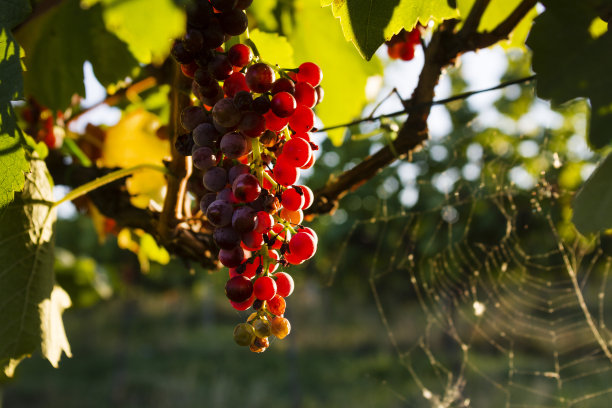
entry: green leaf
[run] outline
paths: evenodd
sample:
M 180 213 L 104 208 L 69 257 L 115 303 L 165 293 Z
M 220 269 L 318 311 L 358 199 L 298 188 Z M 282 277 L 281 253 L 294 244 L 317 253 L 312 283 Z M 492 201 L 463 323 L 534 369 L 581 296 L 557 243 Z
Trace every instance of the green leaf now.
M 578 192 L 573 202 L 573 221 L 579 231 L 583 234 L 591 233 L 607 229 L 612 228 L 612 190 L 611 186 L 612 174 L 612 153 L 603 160 Z
M 556 103 L 562 103 L 578 97 L 588 97 L 592 106 L 589 141 L 593 147 L 600 148 L 610 143 L 612 139 L 612 95 L 612 77 L 610 73 L 612 69 L 612 35 L 609 30 L 595 39 L 589 31 L 592 23 L 598 16 L 597 8 L 593 1 L 551 0 L 544 2 L 547 10 L 536 18 L 527 44 L 533 51 L 533 68 L 538 76 L 536 90 L 539 97 L 549 99 Z
M 478 27 L 478 31 L 490 31 L 497 27 L 503 20 L 507 18 L 516 7 L 520 4 L 522 0 L 493 0 L 487 7 Z M 512 32 L 508 40 L 501 41 L 499 44 L 506 48 L 526 48 L 524 43 L 532 24 L 533 20 L 537 15 L 537 11 L 535 6 L 521 21 Z M 476 0 L 458 0 L 458 7 L 461 18 L 465 20 L 475 1 Z
M 321 0 L 321 6 L 332 6 L 333 15 L 340 20 L 345 38 L 353 43 L 363 57 L 369 60 L 384 41 L 389 39 L 403 28 L 410 31 L 419 21 L 424 25 L 431 20 L 437 22 L 458 16 L 457 10 L 451 7 L 448 0 Z
M 99 3 L 87 10 L 81 8 L 78 0 L 67 0 L 33 20 L 19 32 L 18 39 L 26 51 L 26 65 L 28 69 L 25 73 L 26 93 L 34 95 L 39 103 L 54 110 L 62 110 L 69 106 L 74 93 L 84 96 L 83 65 L 86 60 L 91 61 L 97 79 L 106 86 L 128 76 L 138 63 L 128 50 L 126 44 L 107 31 L 102 17 L 103 9 Z
M 277 65 L 282 68 L 294 68 L 295 66 L 293 56 L 294 52 L 292 47 L 286 38 L 275 33 L 268 33 L 255 29 L 250 34 L 250 38 L 256 46 L 259 53 L 262 59 L 269 64 L 273 65 Z
M 25 155 L 25 151 L 23 147 L 21 130 L 17 127 L 17 119 L 9 102 L 0 105 L 0 206 L 0 212 L 13 200 L 14 192 L 22 189 L 25 179 L 24 173 L 29 171 L 29 165 Z
M 323 77 L 322 86 L 325 92 L 324 100 L 317 108 L 316 113 L 326 126 L 334 125 L 347 122 L 359 116 L 367 102 L 365 88 L 368 77 L 376 75 L 382 75 L 382 66 L 376 58 L 369 62 L 363 60 L 344 39 L 341 29 L 328 11 L 318 6 L 315 2 L 304 0 L 296 4 L 296 14 L 300 16 L 292 30 L 290 38 L 295 53 L 296 65 L 308 61 L 316 62 L 323 70 Z M 337 129 L 328 133 L 332 142 L 337 146 L 342 145 L 345 129 Z
M 54 226 L 56 215 L 49 205 L 52 199 L 52 191 L 49 174 L 43 160 L 34 160 L 22 192 L 16 194 L 15 200 L 7 207 L 0 212 L 0 230 L 2 234 L 0 241 L 0 256 L 3 266 L 0 276 L 0 314 L 3 318 L 0 339 L 0 364 L 5 375 L 10 377 L 19 361 L 28 356 L 41 347 L 44 355 L 53 365 L 57 365 L 62 350 L 70 357 L 70 349 L 65 337 L 61 316 L 61 310 L 69 305 L 69 301 L 60 289 L 54 290 L 53 266 L 54 262 Z
M 184 35 L 186 19 L 184 10 L 176 5 L 173 0 L 86 0 L 81 3 L 86 6 L 92 6 L 96 3 L 101 3 L 103 7 L 103 17 L 106 28 L 127 44 L 132 53 L 140 63 L 148 64 L 152 62 L 161 63 L 169 54 L 174 39 Z

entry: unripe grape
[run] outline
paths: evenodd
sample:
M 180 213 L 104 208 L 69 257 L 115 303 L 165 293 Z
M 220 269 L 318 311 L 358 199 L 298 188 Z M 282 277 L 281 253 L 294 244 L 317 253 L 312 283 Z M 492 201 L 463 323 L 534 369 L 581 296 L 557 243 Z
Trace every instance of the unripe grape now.
M 289 334 L 291 330 L 291 326 L 289 320 L 283 317 L 277 316 L 272 319 L 271 326 L 271 334 L 280 339 L 284 338 Z
M 254 332 L 257 337 L 262 338 L 268 337 L 271 333 L 271 326 L 270 322 L 266 319 L 260 318 L 262 319 L 258 319 L 254 320 L 252 324 L 253 324 Z
M 233 334 L 234 341 L 240 346 L 250 346 L 256 338 L 254 329 L 252 325 L 247 323 L 239 323 L 235 328 Z
M 265 351 L 269 346 L 269 341 L 267 337 L 263 338 L 256 337 L 254 341 L 250 346 L 250 350 L 253 352 L 260 353 Z

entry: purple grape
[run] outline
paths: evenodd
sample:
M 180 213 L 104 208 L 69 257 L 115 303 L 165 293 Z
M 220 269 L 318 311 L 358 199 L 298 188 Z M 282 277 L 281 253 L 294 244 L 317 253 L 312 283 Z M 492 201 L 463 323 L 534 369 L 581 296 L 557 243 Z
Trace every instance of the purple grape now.
M 202 32 L 203 36 L 204 44 L 207 48 L 212 49 L 216 48 L 222 45 L 225 39 L 224 33 L 220 23 L 218 19 L 213 15 L 209 20 L 209 21 L 206 27 Z
M 232 221 L 233 207 L 229 202 L 221 200 L 215 200 L 207 207 L 206 215 L 211 224 L 212 224 L 216 227 L 224 227 L 230 225 Z
M 255 227 L 256 217 L 256 213 L 251 207 L 247 206 L 243 206 L 237 208 L 234 212 L 232 218 L 232 225 L 235 230 L 241 233 L 252 231 Z
M 250 172 L 250 168 L 248 165 L 240 163 L 234 166 L 232 166 L 228 172 L 228 180 L 231 185 L 237 177 L 242 174 L 247 174 Z
M 200 208 L 203 213 L 206 213 L 208 208 L 212 202 L 216 201 L 216 193 L 212 192 L 206 194 L 201 198 L 200 203 Z
M 191 63 L 194 59 L 192 54 L 187 50 L 182 42 L 178 41 L 174 43 L 171 52 L 171 54 L 176 61 L 181 64 L 187 64 Z
M 245 112 L 237 128 L 245 135 L 252 138 L 256 138 L 262 135 L 266 129 L 266 123 L 265 118 L 261 115 L 257 113 L 253 112 Z
M 234 196 L 231 188 L 227 187 L 229 188 L 224 188 L 224 189 L 217 193 L 216 198 L 217 200 L 221 200 L 226 201 L 233 204 L 234 203 L 238 203 L 238 202 Z
M 244 261 L 245 257 L 243 249 L 239 246 L 229 250 L 221 249 L 219 252 L 219 261 L 225 266 L 229 268 L 237 267 L 239 265 Z M 241 277 L 245 279 L 247 278 Z
M 214 8 L 221 12 L 226 12 L 231 10 L 235 8 L 237 4 L 238 0 L 211 0 L 211 2 L 210 2 Z
M 228 250 L 232 249 L 240 244 L 241 238 L 240 234 L 230 226 L 226 227 L 216 228 L 213 234 L 213 238 L 215 242 L 219 248 Z
M 232 98 L 224 98 L 217 102 L 214 106 L 212 110 L 212 115 L 215 122 L 222 126 L 227 128 L 231 128 L 237 125 L 240 121 L 242 114 L 236 107 L 233 102 Z
M 231 159 L 237 159 L 247 154 L 250 150 L 249 142 L 247 140 L 245 136 L 238 132 L 230 132 L 225 134 L 222 138 L 220 143 L 220 147 L 221 151 L 225 154 L 225 156 Z
M 247 91 L 238 91 L 234 96 L 233 101 L 235 106 L 241 111 L 247 111 L 251 109 L 252 101 L 253 103 L 253 98 L 251 93 Z
M 203 183 L 206 188 L 211 191 L 217 192 L 223 189 L 227 183 L 227 174 L 226 170 L 221 167 L 212 167 L 206 171 L 203 177 Z
M 222 88 L 217 84 L 212 88 L 216 90 L 217 94 L 211 97 L 208 97 L 203 95 L 203 99 L 200 99 L 204 105 L 210 106 L 214 106 L 217 102 L 223 99 L 224 95 Z
M 261 192 L 261 187 L 256 177 L 249 173 L 245 173 L 247 174 L 242 174 L 235 178 L 232 184 L 232 190 L 237 200 L 241 202 L 251 202 L 257 199 Z
M 205 171 L 215 166 L 216 164 L 216 157 L 213 151 L 208 147 L 199 147 L 195 150 L 194 150 L 192 155 L 193 161 L 193 165 L 197 168 Z
M 205 122 L 207 118 L 206 113 L 201 107 L 195 106 L 188 106 L 182 110 L 180 119 L 182 125 L 187 131 L 191 131 L 201 123 Z
M 234 9 L 229 11 L 221 13 L 220 18 L 221 27 L 226 34 L 233 36 L 237 36 L 245 32 L 248 26 L 248 20 L 247 16 L 245 12 L 239 9 Z
M 217 80 L 222 81 L 228 78 L 233 72 L 233 67 L 230 62 L 226 55 L 220 54 L 216 54 L 213 58 L 209 63 L 209 69 L 213 77 Z
M 185 49 L 192 53 L 197 53 L 202 49 L 203 45 L 203 38 L 202 34 L 199 30 L 193 29 L 189 29 L 183 38 L 183 42 Z
M 270 99 L 265 95 L 261 95 L 253 100 L 252 107 L 253 111 L 261 115 L 267 113 L 270 108 L 271 104 Z
M 220 140 L 220 135 L 212 124 L 208 123 L 204 123 L 197 126 L 193 131 L 192 136 L 194 141 L 196 145 L 201 146 L 208 147 L 212 149 L 217 148 Z
M 258 93 L 263 93 L 269 91 L 272 87 L 272 85 L 275 80 L 275 73 L 273 69 L 269 65 L 260 62 L 252 65 L 247 69 L 246 76 L 246 80 L 247 84 L 252 91 Z

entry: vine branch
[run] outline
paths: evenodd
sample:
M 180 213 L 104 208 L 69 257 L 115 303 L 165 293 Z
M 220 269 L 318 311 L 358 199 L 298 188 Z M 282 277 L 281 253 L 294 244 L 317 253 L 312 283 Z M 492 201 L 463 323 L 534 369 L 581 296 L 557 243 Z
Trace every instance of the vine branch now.
M 190 105 L 189 93 L 190 85 L 188 78 L 183 75 L 177 64 L 174 64 L 173 81 L 173 85 L 170 93 L 171 103 L 171 114 L 169 126 L 171 153 L 171 160 L 167 165 L 169 170 L 175 177 L 169 178 L 165 197 L 163 207 L 158 224 L 157 231 L 163 243 L 167 243 L 173 239 L 176 232 L 176 226 L 178 222 L 182 217 L 183 207 L 183 203 L 186 193 L 187 181 L 191 173 L 192 164 L 191 157 L 180 154 L 175 147 L 175 143 L 181 131 L 180 116 L 183 108 Z
M 454 95 L 447 98 L 436 100 L 418 105 L 411 105 L 407 108 L 397 111 L 391 113 L 381 114 L 377 116 L 370 116 L 358 119 L 347 123 L 335 125 L 316 130 L 316 132 L 324 132 L 335 129 L 357 125 L 362 123 L 379 121 L 381 119 L 395 117 L 412 112 L 414 110 L 429 106 L 440 105 L 446 104 L 455 101 L 465 99 L 471 96 L 500 89 L 517 84 L 533 81 L 536 77 L 536 75 L 532 75 L 527 77 L 506 81 L 492 87 L 474 91 L 470 91 Z M 410 104 L 412 100 L 405 100 L 406 103 Z

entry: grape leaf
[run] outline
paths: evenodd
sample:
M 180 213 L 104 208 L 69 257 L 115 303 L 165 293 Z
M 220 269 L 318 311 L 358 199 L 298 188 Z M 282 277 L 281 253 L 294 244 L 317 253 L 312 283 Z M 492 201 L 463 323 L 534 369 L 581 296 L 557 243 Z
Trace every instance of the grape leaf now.
M 449 0 L 321 0 L 321 6 L 331 6 L 333 15 L 340 20 L 345 38 L 353 43 L 363 57 L 369 60 L 384 41 L 389 39 L 403 28 L 410 30 L 419 22 L 425 25 L 429 20 L 438 21 L 459 16 L 457 10 L 449 5 Z
M 100 2 L 103 8 L 103 17 L 106 28 L 127 44 L 134 57 L 141 63 L 148 64 L 152 62 L 161 63 L 169 54 L 173 39 L 182 36 L 185 30 L 186 17 L 183 9 L 177 6 L 175 2 L 170 0 L 82 0 L 82 5 L 90 7 Z
M 520 4 L 522 0 L 493 0 L 487 7 L 481 19 L 478 29 L 480 31 L 490 31 L 497 27 L 504 19 L 508 17 L 515 8 Z M 502 41 L 495 44 L 499 44 L 505 48 L 526 48 L 524 43 L 532 24 L 533 20 L 538 14 L 534 6 L 531 11 L 526 15 L 512 32 L 507 40 Z M 457 3 L 461 19 L 465 19 L 474 4 L 475 0 L 458 0 Z
M 21 49 L 10 30 L 25 18 L 30 11 L 29 1 L 23 0 L 7 0 L 2 3 L 2 11 L 0 15 L 0 211 L 13 200 L 14 192 L 22 189 L 25 179 L 23 174 L 29 170 L 29 165 L 25 157 L 21 132 L 16 123 L 16 118 L 10 101 L 23 97 L 23 84 L 21 58 Z
M 67 0 L 31 21 L 19 32 L 18 39 L 26 51 L 26 66 L 25 79 L 26 93 L 34 95 L 41 104 L 54 110 L 62 110 L 69 106 L 74 93 L 84 96 L 83 65 L 86 60 L 91 61 L 97 79 L 106 86 L 128 76 L 138 63 L 129 51 L 126 45 L 113 34 L 107 31 L 102 17 L 103 9 L 101 5 L 97 4 L 86 10 L 81 8 L 78 0 Z
M 0 364 L 5 375 L 11 377 L 18 362 L 42 346 L 43 355 L 56 367 L 62 350 L 70 357 L 70 349 L 66 340 L 61 319 L 61 309 L 67 307 L 66 296 L 54 291 L 53 265 L 54 261 L 54 225 L 56 216 L 55 211 L 50 209 L 49 203 L 52 199 L 52 189 L 48 172 L 44 161 L 38 159 L 31 162 L 31 172 L 27 175 L 23 191 L 16 194 L 14 201 L 0 212 L 0 257 L 3 261 L 3 267 L 0 273 L 0 314 L 3 318 L 0 339 Z
M 9 102 L 5 103 L 0 103 L 0 206 L 0 211 L 13 200 L 14 192 L 22 189 L 25 179 L 24 173 L 29 170 L 29 162 L 26 160 L 25 151 L 23 147 L 21 130 L 17 127 L 15 114 Z
M 612 141 L 612 95 L 610 91 L 612 87 L 612 52 L 612 35 L 609 30 L 594 39 L 589 30 L 593 21 L 598 18 L 597 1 L 548 0 L 543 2 L 546 7 L 546 11 L 537 17 L 526 44 L 533 50 L 533 68 L 537 75 L 536 92 L 539 97 L 552 100 L 553 103 L 562 103 L 578 97 L 590 98 L 591 108 L 589 143 L 599 149 Z
M 9 101 L 19 99 L 23 97 L 23 84 L 21 58 L 21 48 L 13 36 L 10 30 L 17 20 L 10 20 L 4 16 L 0 16 L 0 104 L 8 103 Z
M 359 116 L 367 101 L 365 90 L 368 77 L 376 75 L 382 75 L 382 66 L 376 58 L 369 62 L 363 60 L 344 39 L 341 29 L 329 12 L 311 1 L 302 1 L 296 5 L 299 18 L 292 29 L 290 38 L 294 51 L 297 65 L 302 62 L 311 61 L 317 63 L 323 69 L 323 80 L 321 85 L 326 93 L 322 103 L 316 107 L 317 116 L 328 126 L 347 122 Z M 342 145 L 345 129 L 337 129 L 327 133 L 333 143 L 337 146 Z
M 583 234 L 591 233 L 607 229 L 612 228 L 612 189 L 610 189 L 610 180 L 612 180 L 612 154 L 610 154 L 598 166 L 576 195 L 572 204 L 574 212 L 573 215 L 573 221 L 579 231 Z
M 295 63 L 293 57 L 294 52 L 292 46 L 287 40 L 287 38 L 274 33 L 268 33 L 255 29 L 250 34 L 250 38 L 256 46 L 259 53 L 264 61 L 270 64 L 279 66 L 282 68 L 294 68 Z

